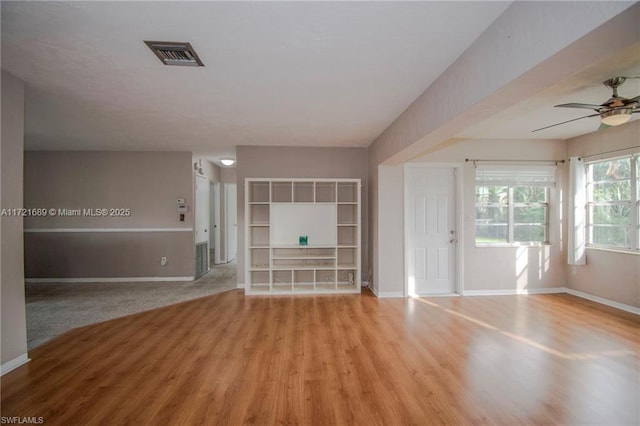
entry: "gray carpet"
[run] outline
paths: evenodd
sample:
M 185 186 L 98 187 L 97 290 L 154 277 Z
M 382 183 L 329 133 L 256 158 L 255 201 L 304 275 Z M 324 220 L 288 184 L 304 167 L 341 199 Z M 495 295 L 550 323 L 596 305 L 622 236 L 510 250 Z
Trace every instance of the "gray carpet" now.
M 194 282 L 141 282 L 119 283 L 26 283 L 26 306 L 28 349 L 30 350 L 74 328 L 108 320 L 234 289 L 236 288 L 236 262 L 216 266 L 207 274 Z

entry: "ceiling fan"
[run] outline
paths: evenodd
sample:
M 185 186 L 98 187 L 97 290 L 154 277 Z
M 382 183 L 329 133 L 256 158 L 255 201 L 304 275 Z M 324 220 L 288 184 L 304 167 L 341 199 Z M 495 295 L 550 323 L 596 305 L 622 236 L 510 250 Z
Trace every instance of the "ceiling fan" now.
M 580 117 L 533 130 L 535 132 L 553 127 L 586 118 L 600 116 L 601 120 L 601 128 L 620 125 L 628 121 L 633 113 L 640 113 L 640 95 L 630 99 L 625 98 L 618 95 L 617 90 L 627 79 L 640 77 L 614 77 L 603 82 L 604 85 L 612 89 L 612 97 L 600 105 L 595 104 L 571 103 L 555 105 L 555 107 L 590 109 L 596 111 L 596 113 Z

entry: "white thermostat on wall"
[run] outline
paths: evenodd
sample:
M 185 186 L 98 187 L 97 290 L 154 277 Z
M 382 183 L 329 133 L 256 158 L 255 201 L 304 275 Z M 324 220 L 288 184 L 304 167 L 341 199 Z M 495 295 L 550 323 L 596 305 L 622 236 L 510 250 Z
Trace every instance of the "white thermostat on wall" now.
M 178 198 L 177 201 L 177 209 L 178 213 L 183 214 L 187 213 L 187 207 L 185 201 L 186 200 L 182 198 Z

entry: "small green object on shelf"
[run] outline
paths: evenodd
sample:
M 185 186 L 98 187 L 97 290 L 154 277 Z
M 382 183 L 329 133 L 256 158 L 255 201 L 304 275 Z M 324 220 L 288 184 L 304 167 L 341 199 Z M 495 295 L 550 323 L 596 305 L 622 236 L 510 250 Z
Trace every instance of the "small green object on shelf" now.
M 302 246 L 307 246 L 308 244 L 308 236 L 300 236 L 299 239 L 299 245 Z

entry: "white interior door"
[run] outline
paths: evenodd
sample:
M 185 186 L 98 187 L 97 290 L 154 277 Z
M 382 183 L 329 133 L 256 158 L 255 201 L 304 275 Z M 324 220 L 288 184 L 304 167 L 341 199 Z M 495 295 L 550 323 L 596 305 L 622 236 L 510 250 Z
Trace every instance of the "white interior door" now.
M 407 276 L 407 294 L 411 296 L 420 295 L 453 294 L 456 290 L 455 274 L 456 268 L 456 217 L 455 212 L 456 195 L 455 168 L 413 167 L 405 168 L 405 186 L 406 190 L 405 213 Z
M 225 253 L 227 262 L 229 262 L 236 258 L 237 252 L 237 191 L 236 184 L 224 184 L 225 196 L 225 218 L 226 222 L 225 235 Z

